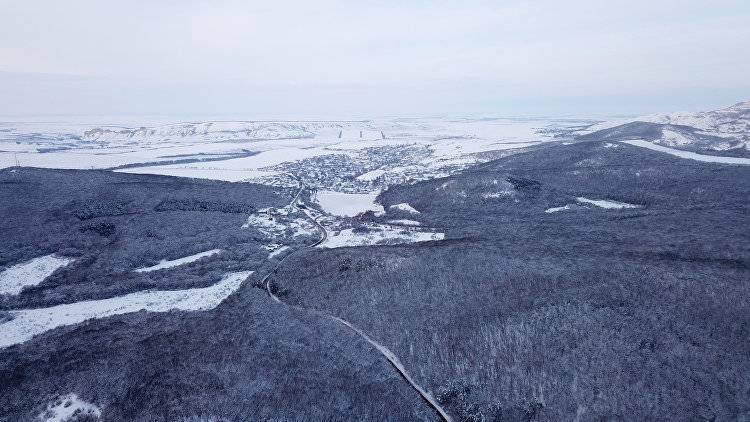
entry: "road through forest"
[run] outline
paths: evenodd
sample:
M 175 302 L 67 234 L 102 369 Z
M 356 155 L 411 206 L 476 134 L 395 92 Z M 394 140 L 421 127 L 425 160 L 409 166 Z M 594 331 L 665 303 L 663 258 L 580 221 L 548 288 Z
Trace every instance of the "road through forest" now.
M 289 205 L 293 208 L 301 212 L 319 229 L 321 236 L 316 242 L 298 249 L 284 256 L 270 272 L 261 279 L 260 285 L 264 286 L 267 293 L 276 303 L 285 305 L 301 311 L 315 313 L 346 327 L 373 346 L 391 365 L 399 374 L 422 398 L 427 404 L 435 410 L 443 421 L 452 422 L 451 416 L 444 410 L 433 396 L 418 384 L 411 376 L 395 354 L 385 346 L 374 340 L 362 330 L 345 319 L 316 310 L 311 310 L 285 303 L 275 294 L 271 281 L 271 277 L 283 264 L 288 258 L 304 250 L 314 248 L 327 240 L 328 234 L 326 230 L 309 211 L 307 207 L 299 207 L 299 198 L 306 187 L 303 181 L 298 179 L 301 187 Z

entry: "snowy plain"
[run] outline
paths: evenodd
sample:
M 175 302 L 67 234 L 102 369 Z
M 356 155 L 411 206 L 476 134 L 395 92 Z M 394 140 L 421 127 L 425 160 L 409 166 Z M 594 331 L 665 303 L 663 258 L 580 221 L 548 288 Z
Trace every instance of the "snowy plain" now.
M 364 183 L 382 177 L 396 167 L 427 167 L 464 166 L 477 160 L 476 154 L 528 146 L 553 139 L 543 130 L 552 126 L 573 126 L 581 121 L 559 121 L 551 119 L 430 119 L 389 119 L 375 121 L 221 122 L 173 123 L 143 127 L 128 125 L 28 122 L 0 122 L 0 168 L 17 165 L 52 168 L 103 169 L 130 166 L 118 171 L 235 181 L 271 178 L 279 173 L 271 167 L 326 155 L 368 156 L 372 149 L 400 146 L 417 146 L 428 151 L 428 157 L 395 157 L 394 162 L 381 169 L 365 169 L 357 174 Z M 249 157 L 233 158 L 229 155 L 250 152 L 258 153 Z M 215 161 L 204 161 L 211 156 L 212 160 L 223 154 L 231 158 Z M 195 162 L 172 162 L 179 158 L 194 158 Z

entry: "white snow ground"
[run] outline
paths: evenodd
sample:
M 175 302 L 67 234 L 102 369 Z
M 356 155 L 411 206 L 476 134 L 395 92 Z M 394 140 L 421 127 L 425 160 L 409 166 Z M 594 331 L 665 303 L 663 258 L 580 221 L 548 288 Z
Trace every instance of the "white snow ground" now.
M 680 133 L 671 130 L 665 129 L 662 132 L 662 137 L 661 141 L 665 146 L 676 147 L 682 147 L 690 145 L 693 141 Z
M 269 259 L 276 257 L 282 254 L 291 248 L 288 247 L 290 246 L 284 246 L 278 247 L 271 251 L 268 256 Z
M 641 208 L 641 206 L 633 204 L 603 199 L 591 199 L 583 197 L 576 198 L 577 204 L 567 204 L 563 206 L 547 208 L 544 212 L 548 214 L 571 210 L 579 210 L 588 208 L 584 205 L 592 205 L 599 208 L 608 209 L 628 209 Z M 579 204 L 585 204 L 583 205 L 577 205 Z
M 627 144 L 673 155 L 682 158 L 694 160 L 701 162 L 746 165 L 750 165 L 750 158 L 714 156 L 695 153 L 694 152 L 679 150 L 659 145 L 643 140 L 628 140 L 622 142 Z
M 172 268 L 194 262 L 202 258 L 212 256 L 222 252 L 221 248 L 206 251 L 173 260 L 161 260 L 158 264 L 148 267 L 139 268 L 134 270 L 136 272 L 150 272 L 159 270 Z
M 0 325 L 0 348 L 28 341 L 34 336 L 61 326 L 72 325 L 91 319 L 141 311 L 158 312 L 167 312 L 171 310 L 196 311 L 213 309 L 239 288 L 242 283 L 253 271 L 227 273 L 220 282 L 208 287 L 169 291 L 144 291 L 107 299 L 84 301 L 45 308 L 9 311 L 14 318 Z
M 381 204 L 376 203 L 376 198 L 381 192 L 377 191 L 364 194 L 338 192 L 322 190 L 317 192 L 314 198 L 324 211 L 334 215 L 348 217 L 353 217 L 368 211 L 373 211 L 377 214 L 385 212 Z
M 600 208 L 609 209 L 623 209 L 640 208 L 639 205 L 630 204 L 616 201 L 606 200 L 601 200 L 603 199 L 596 200 L 583 197 L 577 197 L 576 200 L 580 203 L 584 203 L 593 205 Z
M 388 224 L 400 225 L 411 226 L 420 226 L 421 222 L 415 220 L 405 219 L 398 219 L 396 220 L 388 220 Z
M 101 418 L 101 410 L 98 406 L 80 399 L 75 393 L 71 393 L 59 397 L 55 400 L 49 403 L 45 411 L 38 415 L 38 419 L 43 422 L 65 422 L 73 419 L 74 416 L 92 416 L 96 418 Z
M 381 169 L 376 169 L 360 175 L 357 178 L 357 180 L 364 181 L 373 181 L 381 177 L 385 174 L 385 170 Z
M 399 204 L 391 205 L 388 209 L 394 210 L 398 210 L 407 212 L 413 214 L 420 214 L 420 211 L 417 210 L 407 203 L 401 203 Z
M 243 229 L 254 228 L 261 232 L 264 236 L 274 239 L 284 237 L 288 229 L 291 231 L 291 237 L 310 235 L 314 235 L 316 232 L 315 226 L 305 218 L 301 217 L 294 218 L 286 217 L 290 211 L 286 209 L 262 210 L 249 216 L 246 222 L 242 227 Z
M 431 232 L 409 228 L 391 226 L 387 225 L 370 223 L 364 226 L 366 230 L 349 228 L 336 231 L 329 231 L 326 241 L 317 246 L 321 248 L 336 248 L 343 247 L 376 245 L 389 244 L 387 245 L 443 240 L 445 237 L 444 233 Z
M 25 286 L 32 286 L 37 285 L 52 274 L 56 270 L 73 262 L 74 258 L 63 257 L 52 254 L 51 255 L 41 256 L 25 262 L 14 265 L 0 273 L 0 294 L 19 294 Z
M 0 168 L 17 165 L 52 168 L 102 169 L 128 165 L 133 167 L 117 170 L 122 172 L 167 175 L 233 181 L 267 181 L 280 177 L 283 172 L 272 168 L 326 155 L 345 155 L 369 163 L 376 148 L 399 146 L 419 147 L 420 155 L 395 154 L 392 161 L 374 170 L 361 169 L 359 174 L 353 174 L 356 182 L 382 184 L 448 174 L 475 163 L 488 160 L 481 153 L 519 148 L 554 139 L 546 128 L 579 125 L 581 120 L 527 119 L 394 119 L 390 120 L 351 122 L 205 122 L 166 124 L 143 127 L 141 122 L 127 126 L 32 122 L 0 122 Z M 258 152 L 253 156 L 214 161 L 203 161 L 188 163 L 168 163 L 174 159 L 218 157 L 246 152 Z M 335 172 L 343 169 L 328 169 Z
M 343 154 L 336 151 L 330 151 L 324 148 L 285 147 L 277 144 L 275 149 L 266 150 L 252 156 L 219 161 L 214 161 L 185 164 L 164 165 L 151 167 L 141 167 L 124 169 L 118 171 L 130 173 L 157 174 L 187 177 L 216 179 L 233 182 L 272 176 L 280 173 L 275 171 L 263 169 L 284 163 L 289 163 L 322 155 L 335 154 Z M 258 148 L 258 144 L 250 147 Z
M 571 209 L 570 205 L 566 205 L 565 206 L 557 207 L 546 208 L 545 213 L 553 213 Z

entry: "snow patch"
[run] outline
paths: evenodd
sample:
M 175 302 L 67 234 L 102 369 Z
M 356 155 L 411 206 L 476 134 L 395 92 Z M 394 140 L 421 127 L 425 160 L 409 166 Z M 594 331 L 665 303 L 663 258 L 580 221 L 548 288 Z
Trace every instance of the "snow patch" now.
M 548 208 L 548 209 L 545 210 L 545 213 L 553 213 L 561 211 L 568 210 L 571 208 L 570 205 L 564 205 L 566 206 Z
M 627 140 L 622 142 L 631 145 L 669 154 L 682 158 L 711 163 L 735 164 L 744 165 L 750 165 L 750 158 L 713 156 L 698 154 L 697 153 L 670 148 L 652 143 L 644 140 Z
M 357 180 L 364 181 L 373 181 L 379 178 L 385 174 L 385 170 L 381 169 L 376 169 L 378 170 L 373 170 L 366 173 L 362 174 L 356 178 Z
M 399 219 L 395 220 L 389 220 L 388 223 L 391 224 L 399 225 L 414 226 L 420 226 L 421 222 L 413 220 L 405 219 Z
M 449 181 L 443 183 L 438 187 L 435 188 L 436 191 L 443 190 L 447 189 L 448 187 L 452 182 L 453 181 Z
M 485 199 L 494 199 L 502 197 L 509 197 L 514 196 L 515 192 L 511 190 L 503 190 L 505 191 L 493 192 L 485 193 L 481 194 L 481 197 Z
M 273 237 L 282 235 L 286 231 L 286 226 L 280 223 L 274 215 L 259 213 L 257 214 L 253 214 L 249 216 L 245 224 L 243 224 L 242 228 L 254 228 L 258 230 L 267 237 Z
M 349 228 L 329 233 L 325 242 L 317 246 L 321 248 L 334 248 L 354 246 L 381 245 L 388 245 L 414 243 L 419 242 L 443 240 L 446 237 L 444 233 L 429 232 L 386 225 L 378 224 L 368 224 L 361 228 Z
M 279 209 L 265 209 L 249 216 L 245 224 L 241 225 L 243 229 L 251 228 L 255 228 L 268 238 L 276 238 L 285 236 L 288 229 L 291 230 L 291 237 L 295 237 L 315 234 L 315 229 L 314 225 L 304 218 L 296 218 L 292 220 L 285 220 L 280 217 L 285 216 L 291 212 L 286 208 Z
M 596 200 L 590 199 L 583 197 L 579 197 L 575 199 L 580 203 L 585 203 L 593 205 L 601 208 L 608 209 L 625 209 L 640 208 L 639 205 L 630 204 L 621 202 L 606 200 Z
M 315 199 L 324 211 L 334 215 L 349 217 L 353 217 L 368 211 L 373 211 L 376 213 L 385 213 L 384 208 L 375 202 L 380 192 L 378 191 L 364 194 L 329 191 L 317 191 Z
M 250 169 L 243 170 L 239 170 L 224 168 L 217 165 L 212 167 L 182 166 L 172 165 L 174 166 L 156 166 L 129 168 L 116 170 L 116 172 L 170 176 L 200 179 L 218 180 L 232 182 L 248 181 L 276 176 L 278 172 L 254 170 Z
M 726 151 L 734 148 L 734 145 L 728 142 L 719 142 L 721 143 L 716 143 L 712 145 L 711 149 L 715 150 L 716 151 Z M 745 145 L 747 149 L 747 142 Z
M 278 149 L 270 149 L 251 156 L 218 161 L 193 163 L 189 164 L 174 164 L 121 169 L 116 171 L 131 173 L 168 175 L 184 177 L 204 178 L 234 182 L 244 181 L 277 175 L 278 172 L 266 169 L 284 163 L 291 163 L 323 155 L 341 154 L 341 152 L 331 151 L 321 147 L 306 148 L 298 147 L 278 147 Z
M 27 341 L 37 335 L 61 326 L 72 325 L 91 319 L 141 311 L 158 312 L 167 312 L 172 310 L 189 311 L 200 311 L 213 309 L 239 288 L 243 282 L 253 271 L 227 273 L 221 281 L 209 287 L 167 291 L 154 291 L 148 290 L 107 299 L 84 301 L 45 308 L 10 311 L 14 319 L 0 324 L 0 348 Z
M 289 249 L 289 246 L 282 246 L 276 248 L 269 253 L 268 258 L 270 259 L 275 257 L 283 253 Z
M 680 133 L 667 129 L 662 129 L 662 135 L 661 142 L 668 146 L 686 146 L 692 144 L 694 141 L 686 137 Z
M 75 393 L 71 393 L 64 396 L 60 396 L 54 401 L 49 403 L 45 411 L 38 416 L 39 420 L 45 422 L 65 422 L 70 420 L 74 417 L 84 416 L 85 415 L 100 418 L 101 414 L 100 408 L 93 404 L 80 399 Z
M 25 286 L 33 286 L 39 284 L 58 269 L 72 263 L 74 259 L 52 254 L 35 258 L 25 262 L 8 267 L 7 269 L 0 273 L 0 294 L 18 295 Z
M 394 210 L 398 210 L 406 212 L 413 214 L 422 214 L 417 210 L 407 203 L 401 203 L 399 204 L 391 205 L 388 209 Z
M 221 252 L 221 249 L 214 249 L 212 250 L 206 251 L 173 260 L 162 260 L 157 264 L 152 266 L 135 269 L 134 271 L 139 273 L 156 271 L 159 270 L 172 268 L 194 262 L 202 258 L 212 256 Z

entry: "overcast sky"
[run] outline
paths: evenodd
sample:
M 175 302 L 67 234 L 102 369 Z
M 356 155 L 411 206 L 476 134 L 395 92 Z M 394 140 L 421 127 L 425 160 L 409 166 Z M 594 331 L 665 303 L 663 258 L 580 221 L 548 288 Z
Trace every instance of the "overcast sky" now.
M 150 114 L 257 118 L 288 117 L 342 117 L 443 114 L 541 115 L 622 114 L 713 108 L 750 98 L 750 0 L 627 0 L 440 1 L 412 0 L 360 1 L 345 0 L 299 1 L 208 1 L 0 0 L 0 115 L 91 114 Z

